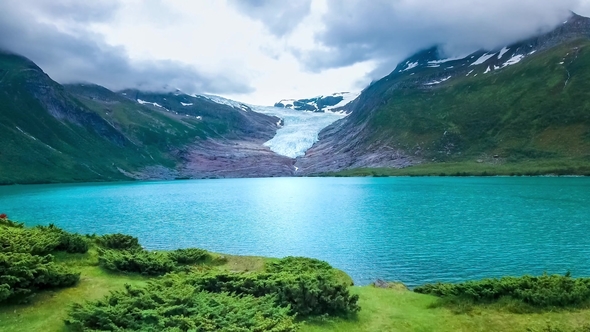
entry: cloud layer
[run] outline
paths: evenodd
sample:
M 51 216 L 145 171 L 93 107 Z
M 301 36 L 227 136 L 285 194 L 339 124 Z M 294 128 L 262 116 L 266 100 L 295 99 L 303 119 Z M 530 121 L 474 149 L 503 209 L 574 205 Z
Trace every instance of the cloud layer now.
M 297 27 L 306 16 L 310 13 L 311 5 L 311 0 L 280 1 L 274 0 L 229 0 L 230 3 L 248 16 L 263 23 L 273 35 L 281 37 L 287 34 Z
M 110 45 L 105 42 L 103 36 L 87 29 L 91 24 L 110 21 L 116 15 L 120 2 L 113 0 L 105 0 L 84 2 L 71 0 L 38 1 L 26 0 L 6 0 L 0 2 L 0 48 L 24 55 L 35 62 L 54 79 L 61 83 L 78 82 L 90 82 L 102 85 L 114 90 L 126 88 L 137 88 L 154 91 L 166 90 L 177 88 L 187 92 L 218 93 L 247 93 L 254 90 L 247 82 L 224 73 L 206 73 L 186 64 L 172 60 L 144 60 L 132 61 L 124 48 Z
M 451 0 L 447 1 L 433 0 L 352 0 L 346 1 L 328 0 L 328 9 L 324 16 L 324 29 L 318 32 L 315 37 L 320 47 L 314 50 L 296 53 L 309 71 L 315 71 L 348 66 L 355 63 L 366 61 L 376 61 L 378 65 L 371 78 L 379 78 L 390 72 L 400 60 L 420 50 L 436 45 L 442 45 L 449 55 L 462 55 L 482 48 L 492 49 L 551 29 L 570 16 L 570 10 L 587 7 L 587 1 L 567 0 L 494 0 Z

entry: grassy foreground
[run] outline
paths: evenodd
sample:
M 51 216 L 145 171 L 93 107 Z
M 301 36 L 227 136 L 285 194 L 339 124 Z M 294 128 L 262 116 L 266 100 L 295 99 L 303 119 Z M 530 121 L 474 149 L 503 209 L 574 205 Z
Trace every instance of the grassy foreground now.
M 433 296 L 415 293 L 403 288 L 393 289 L 378 288 L 371 286 L 352 286 L 351 293 L 359 295 L 361 309 L 356 318 L 307 321 L 300 330 L 304 332 L 341 331 L 502 331 L 574 331 L 590 321 L 590 310 L 568 310 L 553 312 L 549 311 L 535 313 L 517 314 L 500 307 L 475 307 L 467 313 L 457 313 L 451 309 L 438 305 L 439 299 Z M 0 307 L 0 331 L 7 332 L 34 331 L 68 331 L 64 323 L 71 303 L 100 299 L 111 291 L 123 289 L 124 284 L 144 285 L 150 278 L 136 275 L 116 274 L 104 271 L 97 266 L 85 266 L 80 269 L 82 273 L 81 280 L 77 286 L 56 291 L 49 291 L 38 294 L 30 305 L 15 305 Z M 226 256 L 227 262 L 217 268 L 235 271 L 252 271 L 261 270 L 269 259 L 260 257 Z M 83 265 L 88 262 L 84 256 Z
M 410 291 L 404 285 L 381 283 L 382 287 L 368 286 L 352 286 L 348 288 L 352 295 L 358 295 L 361 310 L 355 314 L 339 318 L 324 316 L 299 319 L 298 331 L 498 331 L 581 332 L 590 330 L 590 310 L 587 304 L 562 308 L 551 307 L 543 308 L 528 306 L 513 299 L 503 299 L 486 303 L 478 303 L 466 301 L 447 301 L 443 298 Z M 152 277 L 135 273 L 121 273 L 106 270 L 100 263 L 100 248 L 92 244 L 86 253 L 53 252 L 55 263 L 81 273 L 79 282 L 75 286 L 42 291 L 33 296 L 28 304 L 0 305 L 0 331 L 71 331 L 65 323 L 73 304 L 102 299 L 112 291 L 121 291 L 128 285 L 142 287 L 163 277 Z M 265 271 L 281 260 L 270 258 L 226 255 L 209 253 L 209 259 L 194 266 L 193 273 L 204 271 L 257 273 Z M 454 288 L 443 284 L 424 287 L 423 292 L 434 291 L 441 293 L 456 291 L 460 289 L 478 289 L 482 282 L 471 282 Z M 555 286 L 564 281 L 589 282 L 584 279 L 571 279 L 555 276 L 544 280 L 556 280 Z M 342 271 L 336 271 L 337 280 L 350 285 L 352 280 Z M 522 279 L 504 280 L 504 286 Z M 0 231 L 7 235 L 6 228 L 0 227 Z M 44 233 L 53 230 L 44 228 Z M 580 290 L 589 291 L 586 286 Z M 494 283 L 502 285 L 502 280 Z

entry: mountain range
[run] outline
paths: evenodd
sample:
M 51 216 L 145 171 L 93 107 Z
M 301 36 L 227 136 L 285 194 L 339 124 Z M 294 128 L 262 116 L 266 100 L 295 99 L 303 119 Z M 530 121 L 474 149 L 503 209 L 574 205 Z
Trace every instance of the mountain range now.
M 127 90 L 114 92 L 94 84 L 58 84 L 27 58 L 8 52 L 0 52 L 0 184 L 115 180 L 312 175 L 363 169 L 373 175 L 375 169 L 384 174 L 399 169 L 442 168 L 446 165 L 461 165 L 460 169 L 468 171 L 483 166 L 516 169 L 521 165 L 540 165 L 540 173 L 590 174 L 590 19 L 573 14 L 571 18 L 550 32 L 493 50 L 479 50 L 462 58 L 446 58 L 439 46 L 423 50 L 403 61 L 387 76 L 374 82 L 359 94 L 343 93 L 298 100 L 282 100 L 274 106 L 299 111 L 322 112 L 340 112 L 349 114 L 321 131 L 317 142 L 302 157 L 292 158 L 277 154 L 263 144 L 273 138 L 283 126 L 282 118 L 257 112 L 257 107 L 213 96 L 186 94 L 180 91 L 158 92 Z

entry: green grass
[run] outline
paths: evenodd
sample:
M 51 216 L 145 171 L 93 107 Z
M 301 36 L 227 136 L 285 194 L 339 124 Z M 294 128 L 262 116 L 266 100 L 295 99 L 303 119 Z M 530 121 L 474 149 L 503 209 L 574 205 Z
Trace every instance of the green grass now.
M 572 331 L 580 328 L 590 321 L 590 309 L 546 311 L 527 311 L 518 314 L 518 306 L 511 302 L 480 305 L 450 306 L 437 297 L 415 293 L 403 287 L 377 288 L 370 286 L 352 286 L 350 290 L 352 294 L 358 294 L 360 298 L 359 303 L 362 309 L 356 316 L 347 318 L 317 319 L 304 322 L 301 332 L 352 331 L 471 331 L 543 331 L 548 326 L 558 327 L 564 331 Z M 29 331 L 68 332 L 64 322 L 71 303 L 100 299 L 111 291 L 123 289 L 124 284 L 141 286 L 152 278 L 133 274 L 123 274 L 107 272 L 98 267 L 98 257 L 95 247 L 85 254 L 70 254 L 60 253 L 56 255 L 56 260 L 82 272 L 81 279 L 77 286 L 60 290 L 38 293 L 31 304 L 4 306 L 0 307 L 0 331 L 5 332 Z M 216 265 L 207 264 L 207 268 L 231 271 L 262 271 L 266 263 L 278 260 L 270 258 L 226 255 L 213 253 L 212 262 L 223 262 Z M 345 280 L 351 281 L 344 272 L 340 272 Z
M 414 293 L 410 291 L 375 288 L 371 286 L 351 287 L 351 293 L 358 294 L 360 298 L 359 303 L 362 309 L 356 318 L 348 319 L 335 319 L 323 321 L 307 322 L 301 332 L 319 332 L 336 331 L 341 332 L 356 331 L 360 332 L 379 331 L 402 331 L 412 332 L 416 331 L 465 332 L 493 332 L 509 332 L 513 331 L 524 332 L 528 329 L 535 331 L 541 331 L 549 325 L 566 330 L 579 329 L 590 321 L 590 310 L 582 310 L 547 312 L 524 314 L 513 313 L 500 306 L 480 306 L 474 307 L 466 313 L 456 313 L 451 309 L 438 305 L 439 299 L 435 297 Z

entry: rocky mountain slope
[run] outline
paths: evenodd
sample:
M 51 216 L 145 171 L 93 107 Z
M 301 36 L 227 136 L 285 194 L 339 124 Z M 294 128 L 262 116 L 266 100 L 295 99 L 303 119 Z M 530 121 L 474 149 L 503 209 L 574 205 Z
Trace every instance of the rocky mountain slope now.
M 352 114 L 320 132 L 320 141 L 295 163 L 302 175 L 356 168 L 401 167 L 419 164 L 445 162 L 510 163 L 534 160 L 557 160 L 565 162 L 590 161 L 590 107 L 587 102 L 590 98 L 590 19 L 573 14 L 570 19 L 548 33 L 494 50 L 481 50 L 460 59 L 445 59 L 437 47 L 423 51 L 401 62 L 391 74 L 372 84 L 350 105 Z
M 145 93 L 130 90 L 117 93 L 96 85 L 80 84 L 63 86 L 53 81 L 35 64 L 23 57 L 7 53 L 0 53 L 0 155 L 0 183 L 24 183 L 121 180 L 133 178 L 144 179 L 199 178 L 203 177 L 288 175 L 293 173 L 293 160 L 275 154 L 262 144 L 273 137 L 279 127 L 278 118 L 253 112 L 249 110 L 217 103 L 203 96 L 190 96 L 179 93 Z
M 345 92 L 339 92 L 331 95 L 314 97 L 305 99 L 284 99 L 274 104 L 274 107 L 285 108 L 301 111 L 319 112 L 332 111 L 340 111 L 347 112 L 343 107 L 347 105 L 358 97 L 359 93 Z

